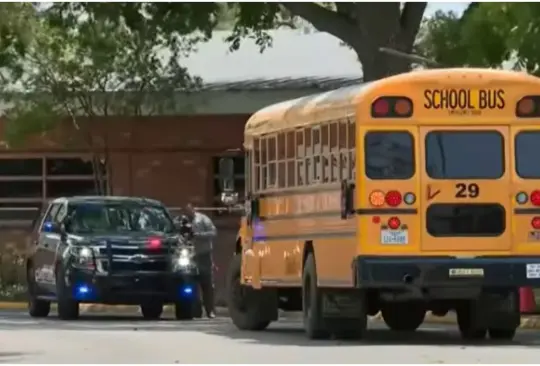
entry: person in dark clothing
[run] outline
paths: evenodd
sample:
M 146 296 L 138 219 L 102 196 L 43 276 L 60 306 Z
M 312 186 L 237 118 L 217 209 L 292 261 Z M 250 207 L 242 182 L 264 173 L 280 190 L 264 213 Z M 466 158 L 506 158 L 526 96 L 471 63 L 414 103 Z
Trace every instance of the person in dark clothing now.
M 212 221 L 208 216 L 195 210 L 192 204 L 187 204 L 185 210 L 185 214 L 191 223 L 195 250 L 195 256 L 194 260 L 197 265 L 199 270 L 200 286 L 202 294 L 203 305 L 208 318 L 215 318 L 214 299 L 214 291 L 213 270 L 214 266 L 212 254 L 213 240 L 217 234 L 217 230 Z

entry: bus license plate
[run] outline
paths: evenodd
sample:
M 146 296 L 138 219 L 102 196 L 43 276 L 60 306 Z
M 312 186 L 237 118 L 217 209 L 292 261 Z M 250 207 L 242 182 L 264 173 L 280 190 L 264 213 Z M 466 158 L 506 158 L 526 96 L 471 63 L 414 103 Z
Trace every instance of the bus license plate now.
M 406 230 L 381 230 L 381 244 L 396 245 L 407 244 L 408 242 L 408 231 Z

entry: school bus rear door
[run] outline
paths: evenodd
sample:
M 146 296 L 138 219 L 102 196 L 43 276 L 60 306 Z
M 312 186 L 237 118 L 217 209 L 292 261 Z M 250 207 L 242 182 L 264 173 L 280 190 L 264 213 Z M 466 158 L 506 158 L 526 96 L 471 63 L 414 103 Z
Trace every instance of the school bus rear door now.
M 421 241 L 422 252 L 486 252 L 509 251 L 512 246 L 512 205 L 511 201 L 512 169 L 509 141 L 510 131 L 509 126 L 478 126 L 470 127 L 451 125 L 453 126 L 420 126 L 420 140 L 422 160 L 421 179 L 422 214 L 423 226 Z

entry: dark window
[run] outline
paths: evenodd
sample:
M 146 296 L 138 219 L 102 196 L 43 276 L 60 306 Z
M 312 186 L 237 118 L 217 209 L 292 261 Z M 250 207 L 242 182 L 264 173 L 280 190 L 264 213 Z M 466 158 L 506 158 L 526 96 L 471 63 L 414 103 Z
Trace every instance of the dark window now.
M 498 131 L 434 131 L 427 134 L 426 139 L 426 171 L 431 178 L 438 179 L 498 179 L 504 174 L 504 138 Z
M 71 158 L 47 158 L 46 163 L 46 167 L 47 175 L 93 175 L 93 168 L 91 159 Z M 105 174 L 105 168 L 103 163 L 99 162 L 100 167 Z
M 540 164 L 538 159 L 540 156 L 540 131 L 524 131 L 517 134 L 515 138 L 515 148 L 516 170 L 519 177 L 531 179 L 540 179 Z
M 368 178 L 382 180 L 407 179 L 411 178 L 415 172 L 414 143 L 413 137 L 409 132 L 403 131 L 379 131 L 375 132 L 368 132 L 365 137 L 365 156 L 366 174 Z
M 0 181 L 0 198 L 42 198 L 43 194 L 42 189 L 42 181 L 40 180 L 38 181 Z
M 38 158 L 36 159 L 0 159 L 0 176 L 42 176 L 43 169 L 42 163 L 42 159 Z
M 52 198 L 67 196 L 77 196 L 92 195 L 96 195 L 97 193 L 94 181 L 90 179 L 85 180 L 71 180 L 51 181 L 47 181 L 46 190 L 47 188 L 47 197 Z
M 427 222 L 426 224 L 428 233 L 435 237 L 489 237 L 498 236 L 505 232 L 506 226 L 505 211 L 504 207 L 498 204 L 433 204 L 428 207 L 426 214 Z M 467 245 L 465 240 L 464 245 Z

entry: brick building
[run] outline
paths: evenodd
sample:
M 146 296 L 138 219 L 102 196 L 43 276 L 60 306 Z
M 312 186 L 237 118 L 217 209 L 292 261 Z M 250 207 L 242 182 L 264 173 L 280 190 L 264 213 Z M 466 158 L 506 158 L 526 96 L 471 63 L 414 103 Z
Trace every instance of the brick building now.
M 298 31 L 273 31 L 274 45 L 261 54 L 254 43 L 246 41 L 237 52 L 229 53 L 223 34 L 219 33 L 184 62 L 191 74 L 200 76 L 204 82 L 202 90 L 188 94 L 177 94 L 173 109 L 160 111 L 158 116 L 134 118 L 110 117 L 91 124 L 94 146 L 89 149 L 78 132 L 67 122 L 57 130 L 31 137 L 21 148 L 9 149 L 4 146 L 0 151 L 0 224 L 5 244 L 9 237 L 8 232 L 15 227 L 26 228 L 37 212 L 26 208 L 39 208 L 45 200 L 58 196 L 93 194 L 95 185 L 90 157 L 92 151 L 100 151 L 110 193 L 118 195 L 140 195 L 156 198 L 171 207 L 183 206 L 188 200 L 199 206 L 212 206 L 218 193 L 216 184 L 217 160 L 224 155 L 235 155 L 236 187 L 244 187 L 242 148 L 243 127 L 250 114 L 263 107 L 280 101 L 335 88 L 360 81 L 361 69 L 354 53 L 341 45 L 338 39 L 323 33 L 302 34 Z M 218 266 L 223 269 L 232 250 L 237 218 L 223 218 L 218 219 L 221 231 L 220 240 L 216 243 Z M 0 138 L 3 134 L 3 127 L 0 121 Z

